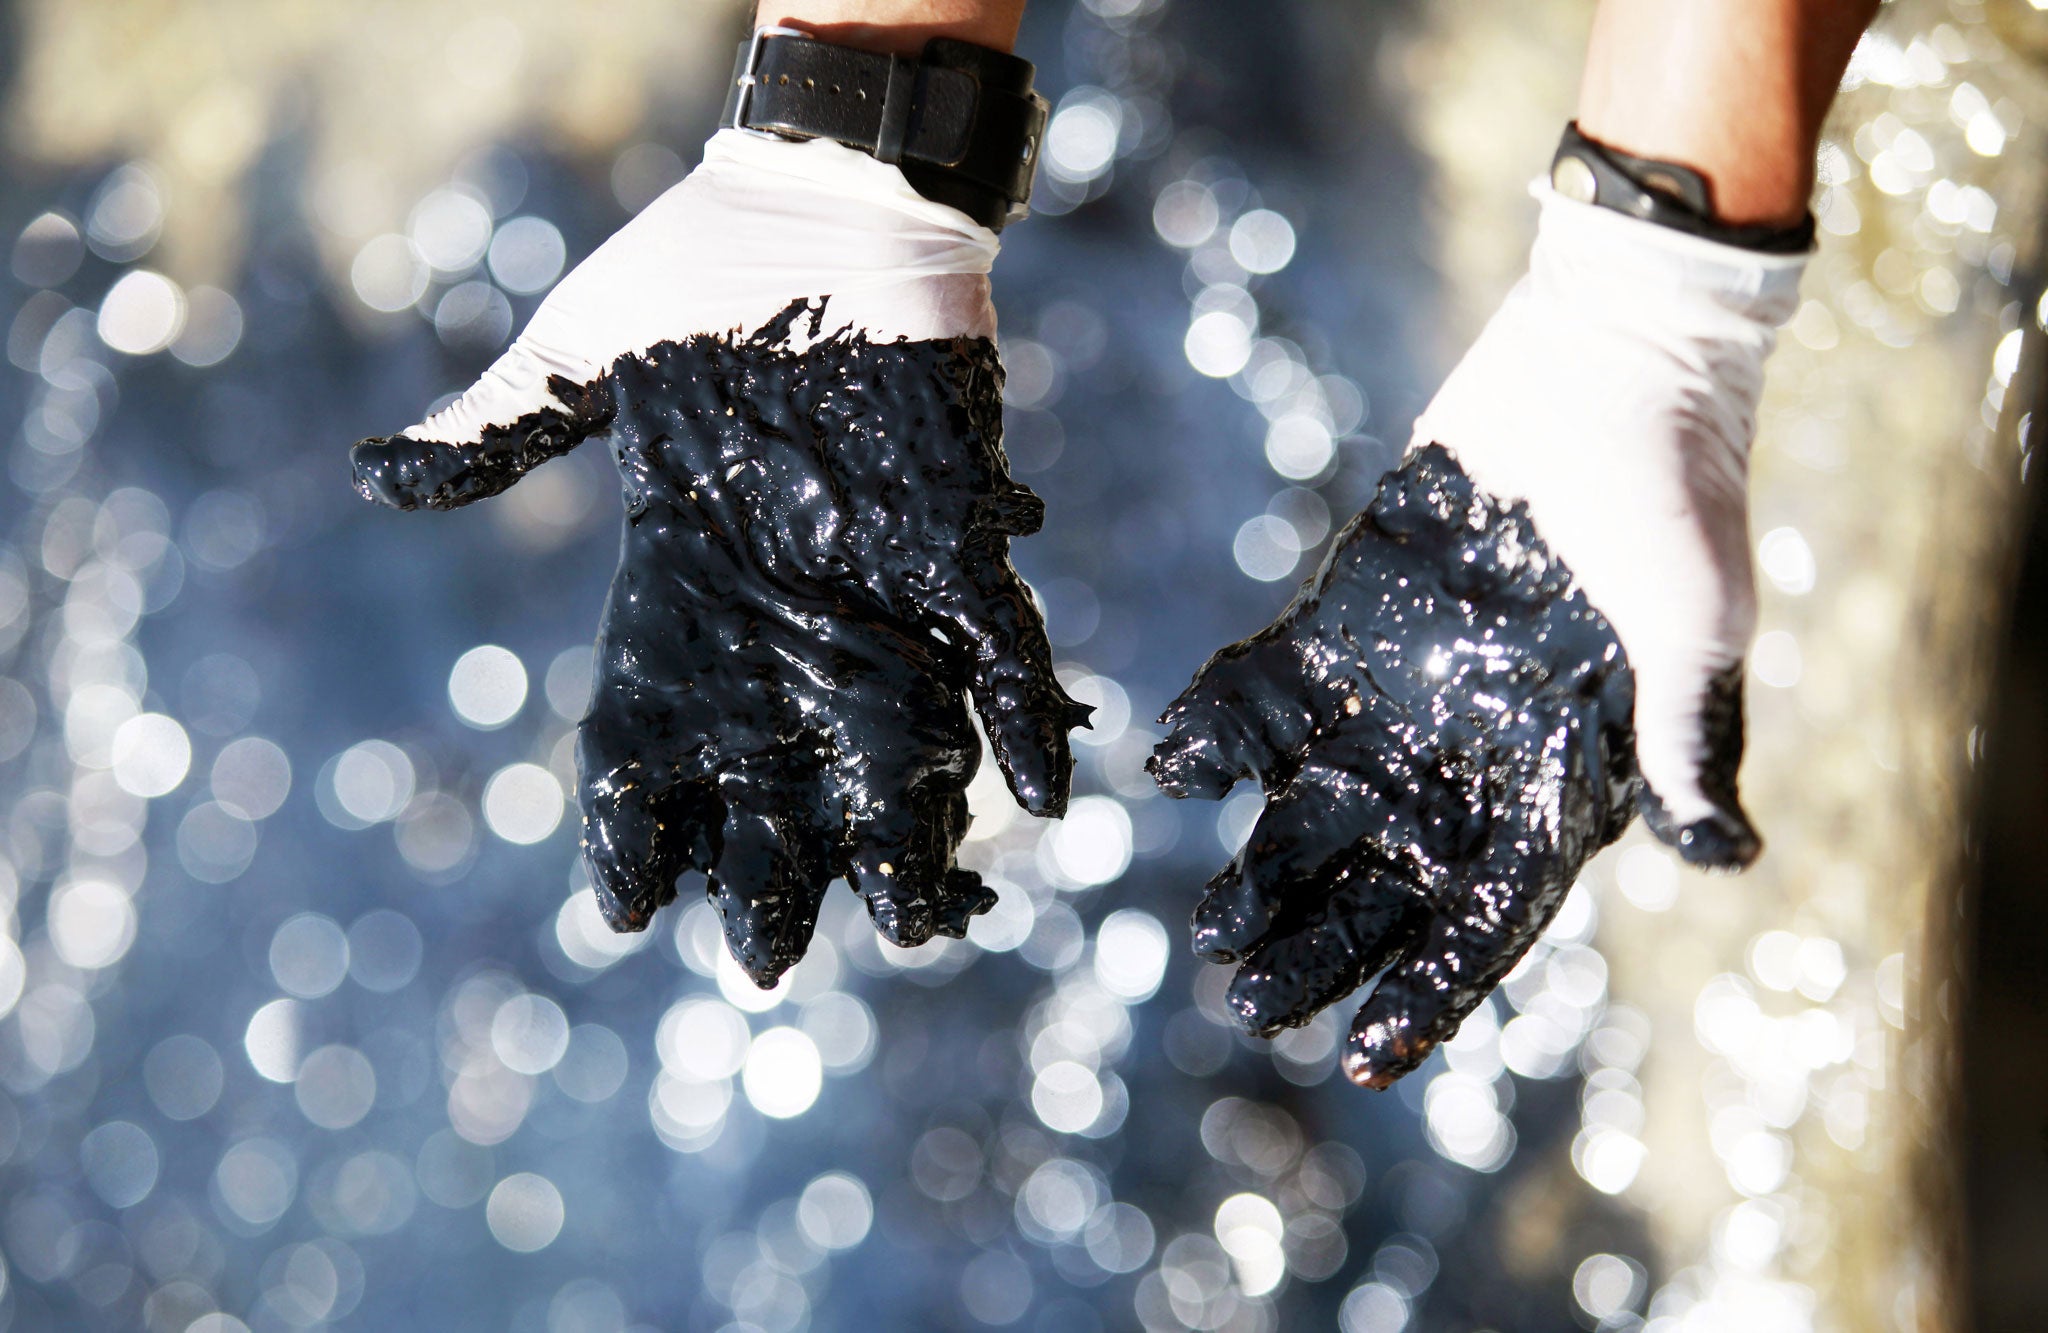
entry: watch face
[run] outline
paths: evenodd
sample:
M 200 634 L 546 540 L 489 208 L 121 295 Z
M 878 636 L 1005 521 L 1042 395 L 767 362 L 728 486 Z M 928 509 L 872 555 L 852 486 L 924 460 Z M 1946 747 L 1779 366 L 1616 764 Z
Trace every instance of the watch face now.
M 1597 192 L 1597 182 L 1593 171 L 1589 164 L 1580 157 L 1568 153 L 1558 158 L 1552 168 L 1551 184 L 1557 192 L 1567 198 L 1584 203 L 1595 203 Z

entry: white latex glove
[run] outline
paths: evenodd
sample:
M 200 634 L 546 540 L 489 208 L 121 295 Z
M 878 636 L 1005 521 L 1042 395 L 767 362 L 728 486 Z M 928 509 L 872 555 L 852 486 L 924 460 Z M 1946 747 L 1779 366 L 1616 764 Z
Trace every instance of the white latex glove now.
M 701 165 L 647 207 L 557 285 L 516 341 L 460 399 L 403 433 L 410 439 L 468 444 L 535 411 L 565 408 L 548 387 L 551 375 L 586 386 L 622 355 L 701 333 L 751 335 L 798 297 L 831 296 L 822 334 L 852 327 L 877 340 L 996 336 L 987 276 L 998 250 L 998 236 L 956 210 L 921 197 L 895 168 L 830 140 L 788 141 L 726 128 L 708 140 Z M 792 331 L 794 348 L 814 336 L 802 322 Z
M 1637 766 L 1646 786 L 1640 805 L 1652 831 L 1696 865 L 1734 869 L 1753 861 L 1761 845 L 1736 796 L 1742 745 L 1742 664 L 1757 616 L 1746 513 L 1748 454 L 1774 331 L 1794 310 L 1805 256 L 1770 255 L 1723 245 L 1561 196 L 1539 183 L 1542 216 L 1528 271 L 1416 423 L 1411 450 L 1436 442 L 1448 447 L 1479 486 L 1503 499 L 1525 501 L 1537 530 L 1616 631 L 1634 671 Z

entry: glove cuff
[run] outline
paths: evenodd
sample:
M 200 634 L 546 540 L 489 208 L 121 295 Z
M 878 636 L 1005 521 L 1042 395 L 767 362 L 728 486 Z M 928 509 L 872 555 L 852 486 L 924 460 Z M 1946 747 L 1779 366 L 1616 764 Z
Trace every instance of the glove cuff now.
M 1540 178 L 1529 189 L 1543 209 L 1531 262 L 1531 278 L 1561 300 L 1594 301 L 1612 309 L 1652 311 L 1676 303 L 1719 311 L 1770 331 L 1786 321 L 1797 308 L 1799 286 L 1809 255 L 1775 254 L 1719 242 L 1565 196 Z
M 958 238 L 958 253 L 940 264 L 947 272 L 988 272 L 1001 244 L 996 232 L 954 207 L 927 197 L 914 188 L 901 169 L 829 139 L 793 140 L 767 136 L 728 127 L 718 130 L 705 144 L 702 163 L 722 173 L 756 176 L 760 186 L 759 203 L 778 210 L 792 211 L 799 207 L 791 199 L 828 197 L 835 202 L 874 205 L 900 215 L 922 236 L 946 233 Z M 770 192 L 781 196 L 785 185 L 795 187 L 790 198 L 769 199 Z

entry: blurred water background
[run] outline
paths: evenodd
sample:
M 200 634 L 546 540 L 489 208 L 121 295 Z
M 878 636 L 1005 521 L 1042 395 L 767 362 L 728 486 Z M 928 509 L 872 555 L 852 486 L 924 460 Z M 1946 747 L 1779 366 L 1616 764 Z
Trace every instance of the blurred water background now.
M 909 1329 L 1765 1330 L 1961 1327 L 1950 1124 L 1962 820 L 2030 437 L 2008 395 L 2038 324 L 2043 18 L 2030 3 L 1896 0 L 1859 52 L 1822 154 L 1821 251 L 1777 362 L 1758 455 L 1755 527 L 1766 618 L 1753 661 L 1750 793 L 1772 851 L 1743 881 L 1702 881 L 1636 833 L 1592 867 L 1547 938 L 1450 1047 L 1385 1096 L 1331 1077 L 1348 1006 L 1273 1044 L 1236 1036 L 1182 932 L 1198 887 L 1247 832 L 1257 797 L 1179 806 L 1142 773 L 1156 714 L 1208 651 L 1265 623 L 1396 455 L 1426 394 L 1519 270 L 1535 215 L 1523 192 L 1569 111 L 1589 5 L 1577 2 L 1247 6 L 1216 0 L 1035 0 L 1020 43 L 1056 104 L 1034 218 L 1009 232 L 998 271 L 1013 469 L 1048 501 L 1046 532 L 1017 546 L 1076 696 L 1097 705 L 1070 816 L 1055 826 L 1017 815 L 989 769 L 967 855 L 1003 895 L 966 941 L 893 950 L 835 890 L 811 955 L 775 993 L 757 993 L 726 959 L 707 905 L 668 910 L 646 936 L 611 937 L 580 878 L 564 794 L 618 516 L 603 451 L 572 454 L 488 505 L 436 517 L 374 511 L 347 488 L 347 444 L 407 424 L 487 365 L 561 273 L 684 171 L 713 124 L 743 16 L 733 4 L 431 2 L 361 6 L 0 4 L 0 247 L 0 460 L 0 1319 L 8 1329 L 210 1333 L 323 1328 L 580 1333 Z

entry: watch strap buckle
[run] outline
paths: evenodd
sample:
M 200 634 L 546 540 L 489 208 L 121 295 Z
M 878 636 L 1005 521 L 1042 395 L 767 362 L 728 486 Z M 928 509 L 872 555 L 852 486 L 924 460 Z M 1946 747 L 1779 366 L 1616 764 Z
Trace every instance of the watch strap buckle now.
M 804 30 L 784 25 L 770 25 L 755 29 L 741 50 L 722 123 L 730 127 L 765 138 L 780 138 L 771 131 L 754 128 L 747 123 L 747 117 L 766 42 L 771 37 L 806 37 L 810 35 Z

